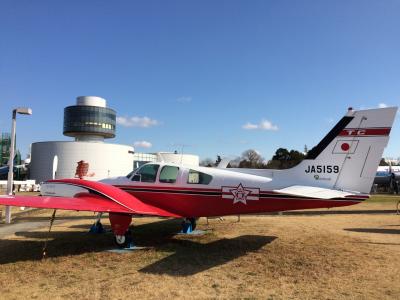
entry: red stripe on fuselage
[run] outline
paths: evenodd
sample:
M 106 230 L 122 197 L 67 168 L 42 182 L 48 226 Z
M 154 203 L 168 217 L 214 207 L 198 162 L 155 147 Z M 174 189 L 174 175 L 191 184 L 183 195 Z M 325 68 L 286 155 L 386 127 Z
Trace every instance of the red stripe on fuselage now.
M 391 128 L 347 128 L 343 130 L 342 130 L 339 136 L 355 136 L 359 137 L 368 136 L 387 136 L 390 134 Z
M 118 186 L 127 192 L 132 194 L 146 204 L 166 210 L 182 216 L 192 217 L 213 216 L 261 213 L 279 211 L 302 209 L 344 206 L 359 203 L 363 199 L 319 199 L 303 198 L 287 195 L 278 194 L 272 191 L 260 192 L 260 200 L 247 200 L 247 204 L 241 203 L 234 203 L 233 199 L 228 199 L 222 198 L 222 193 L 221 189 L 211 189 L 171 187 L 167 187 L 122 186 Z M 214 192 L 214 194 L 207 194 L 207 192 Z M 203 192 L 204 190 L 204 194 L 197 194 Z
M 213 188 L 215 189 L 209 188 L 203 188 L 185 187 L 169 186 L 150 184 L 152 185 L 116 185 L 114 186 L 124 190 L 131 189 L 145 189 L 157 191 L 164 191 L 162 190 L 169 191 L 175 191 L 173 190 L 182 191 L 189 191 L 210 192 L 221 192 L 221 188 Z
M 166 187 L 154 185 L 149 186 L 139 185 L 114 185 L 117 187 L 127 192 L 133 193 L 137 192 L 158 193 L 163 193 L 192 194 L 199 195 L 203 194 L 206 195 L 219 196 L 231 193 L 221 190 L 223 189 L 198 188 L 171 186 Z M 275 197 L 287 198 L 302 199 L 319 199 L 302 196 L 297 196 L 288 194 L 284 194 L 269 190 L 259 191 L 259 195 L 264 198 Z M 367 195 L 349 195 L 341 199 L 351 198 L 362 201 L 370 197 Z

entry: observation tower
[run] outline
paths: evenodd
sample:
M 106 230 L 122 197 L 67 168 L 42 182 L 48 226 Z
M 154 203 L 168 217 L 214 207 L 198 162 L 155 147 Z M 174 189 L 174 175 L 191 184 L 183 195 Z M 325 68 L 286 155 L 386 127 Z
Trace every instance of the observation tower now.
M 116 113 L 114 110 L 106 106 L 106 100 L 102 98 L 94 96 L 82 96 L 77 98 L 76 105 L 65 107 L 64 112 L 64 116 L 63 133 L 65 136 L 74 137 L 76 141 L 103 141 L 107 138 L 115 138 Z
M 77 98 L 75 105 L 64 107 L 63 135 L 74 139 L 67 141 L 52 141 L 36 142 L 31 145 L 31 154 L 30 177 L 40 182 L 45 180 L 52 179 L 53 171 L 55 171 L 55 178 L 74 178 L 78 162 L 83 161 L 89 164 L 88 170 L 90 177 L 84 178 L 88 180 L 97 180 L 109 177 L 125 175 L 132 171 L 134 166 L 134 149 L 132 146 L 108 143 L 104 140 L 116 137 L 116 111 L 106 106 L 106 100 L 100 97 L 94 96 L 82 96 Z M 58 160 L 57 169 L 53 170 L 53 160 L 56 155 Z

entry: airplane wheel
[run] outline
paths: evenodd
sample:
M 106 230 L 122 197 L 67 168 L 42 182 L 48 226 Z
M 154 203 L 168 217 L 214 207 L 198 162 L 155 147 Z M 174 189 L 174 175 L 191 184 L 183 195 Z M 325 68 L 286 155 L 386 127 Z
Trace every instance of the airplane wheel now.
M 126 244 L 126 240 L 125 235 L 115 235 L 114 240 L 117 246 L 123 248 Z
M 197 225 L 196 218 L 190 218 L 187 220 L 189 220 L 192 226 L 192 230 L 195 230 Z
M 127 248 L 132 245 L 131 244 L 132 239 L 130 230 L 129 230 L 124 234 L 126 235 L 115 235 L 114 237 L 114 241 L 119 248 Z

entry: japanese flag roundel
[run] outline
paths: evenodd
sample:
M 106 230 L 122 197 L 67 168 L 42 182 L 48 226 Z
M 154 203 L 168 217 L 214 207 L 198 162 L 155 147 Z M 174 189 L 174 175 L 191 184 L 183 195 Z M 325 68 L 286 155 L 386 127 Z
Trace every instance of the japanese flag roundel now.
M 358 145 L 359 141 L 360 140 L 338 140 L 336 143 L 335 148 L 334 146 L 333 154 L 354 154 Z

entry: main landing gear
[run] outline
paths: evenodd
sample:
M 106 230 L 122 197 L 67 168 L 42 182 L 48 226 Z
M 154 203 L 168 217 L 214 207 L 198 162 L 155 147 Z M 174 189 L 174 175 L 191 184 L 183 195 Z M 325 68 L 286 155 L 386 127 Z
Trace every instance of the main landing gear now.
M 135 247 L 132 237 L 132 233 L 129 229 L 132 219 L 132 215 L 120 213 L 109 213 L 109 218 L 112 230 L 114 234 L 114 239 L 115 243 L 119 248 L 126 249 L 136 249 L 139 247 Z M 182 229 L 180 233 L 183 234 L 200 234 L 204 233 L 203 231 L 195 230 L 197 223 L 196 224 L 197 218 L 185 218 L 181 225 L 182 225 Z
M 102 225 L 101 221 L 102 213 L 98 213 L 95 223 L 92 225 L 89 231 L 89 233 L 101 234 L 105 232 L 105 231 Z
M 193 232 L 196 228 L 197 224 L 196 222 L 196 218 L 185 218 L 182 222 L 182 229 L 180 233 L 185 234 L 189 234 Z
M 119 248 L 129 249 L 134 247 L 131 230 L 130 232 L 129 227 L 132 220 L 132 215 L 119 213 L 109 213 L 109 218 L 114 236 L 115 234 L 114 240 L 116 244 Z

